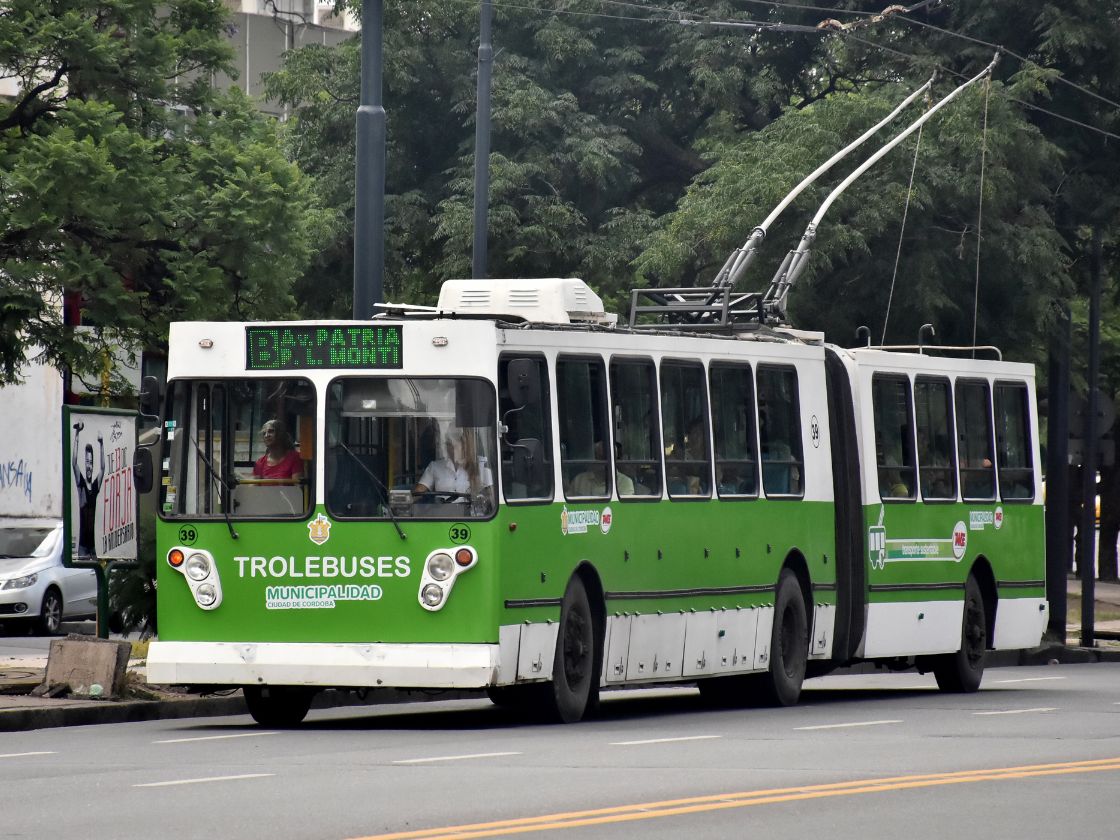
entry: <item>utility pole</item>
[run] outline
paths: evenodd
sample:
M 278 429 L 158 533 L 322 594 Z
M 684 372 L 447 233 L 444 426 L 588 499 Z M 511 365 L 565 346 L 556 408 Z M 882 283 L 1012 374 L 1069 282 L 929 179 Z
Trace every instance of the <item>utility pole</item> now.
M 1102 232 L 1099 225 L 1094 224 L 1090 260 L 1090 281 L 1088 385 L 1083 470 L 1082 516 L 1079 531 L 1081 548 L 1079 561 L 1082 585 L 1081 624 L 1081 646 L 1095 647 L 1095 612 L 1096 530 L 1095 525 L 1098 421 L 1099 393 L 1099 343 L 1101 280 Z
M 352 316 L 356 321 L 372 317 L 374 304 L 383 300 L 384 244 L 384 204 L 386 144 L 386 115 L 382 102 L 382 52 L 383 0 L 362 0 L 361 82 L 360 104 L 356 114 L 356 157 L 354 245 L 353 306 Z
M 1070 564 L 1071 548 L 1068 498 L 1070 493 L 1069 470 L 1070 404 L 1069 396 L 1070 370 L 1071 323 L 1068 303 L 1063 301 L 1060 305 L 1052 337 L 1049 358 L 1048 432 L 1046 482 L 1046 541 L 1047 599 L 1050 605 L 1048 634 L 1052 638 L 1065 645 L 1067 618 L 1067 594 L 1066 577 Z
M 476 110 L 475 159 L 472 276 L 477 279 L 485 278 L 487 274 L 488 207 L 491 112 L 490 102 L 493 55 L 491 36 L 492 7 L 490 0 L 480 0 L 480 38 L 478 55 Z

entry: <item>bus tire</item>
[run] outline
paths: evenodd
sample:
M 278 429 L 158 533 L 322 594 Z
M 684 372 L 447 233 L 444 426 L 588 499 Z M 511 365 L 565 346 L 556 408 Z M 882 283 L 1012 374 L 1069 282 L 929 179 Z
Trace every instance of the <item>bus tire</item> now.
M 596 655 L 594 626 L 589 599 L 583 582 L 577 574 L 570 580 L 561 604 L 561 614 L 554 658 L 549 707 L 555 718 L 565 723 L 578 722 L 598 706 L 598 676 L 595 672 Z
M 970 573 L 965 583 L 964 606 L 962 622 L 961 647 L 956 653 L 935 657 L 933 671 L 939 690 L 951 693 L 972 693 L 979 689 L 984 670 L 987 645 L 986 614 L 983 596 L 977 579 Z
M 771 637 L 769 678 L 764 685 L 764 699 L 772 705 L 788 706 L 793 705 L 798 701 L 807 668 L 808 648 L 808 620 L 805 602 L 800 585 L 794 572 L 783 568 L 776 589 L 774 620 Z
M 291 686 L 243 686 L 243 692 L 249 712 L 258 725 L 273 728 L 289 728 L 297 726 L 303 721 L 310 707 L 315 691 L 307 688 Z
M 491 686 L 486 689 L 487 696 L 494 705 L 507 709 L 517 711 L 531 710 L 538 700 L 540 684 L 518 684 L 517 685 Z

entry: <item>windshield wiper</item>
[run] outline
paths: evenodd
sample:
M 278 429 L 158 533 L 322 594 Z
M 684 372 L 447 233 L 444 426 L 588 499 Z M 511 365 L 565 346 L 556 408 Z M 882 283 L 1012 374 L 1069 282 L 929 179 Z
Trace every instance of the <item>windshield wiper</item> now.
M 346 452 L 383 493 L 384 507 L 401 540 L 407 539 L 395 515 L 389 502 L 389 489 L 369 467 L 344 443 L 336 440 L 335 445 Z
M 197 441 L 193 438 L 189 438 L 196 452 L 207 468 L 212 480 L 217 482 L 222 490 L 229 494 L 222 498 L 221 508 L 230 534 L 233 539 L 239 539 L 239 535 L 232 524 L 231 516 L 227 505 L 225 501 L 232 501 L 232 487 L 219 474 L 211 462 L 203 452 Z

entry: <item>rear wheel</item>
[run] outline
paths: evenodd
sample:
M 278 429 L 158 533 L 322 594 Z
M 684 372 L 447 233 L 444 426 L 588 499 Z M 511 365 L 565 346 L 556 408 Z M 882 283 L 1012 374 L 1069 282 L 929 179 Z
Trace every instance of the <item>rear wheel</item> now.
M 597 708 L 599 687 L 595 664 L 599 660 L 596 654 L 594 627 L 590 605 L 585 586 L 579 576 L 574 576 L 569 583 L 562 601 L 560 623 L 555 653 L 549 704 L 554 715 L 564 723 L 577 722 Z
M 774 622 L 771 637 L 769 678 L 764 685 L 764 698 L 774 705 L 789 706 L 797 703 L 806 673 L 808 650 L 808 620 L 805 602 L 796 575 L 788 568 L 781 572 L 776 590 Z
M 978 690 L 983 676 L 987 646 L 987 631 L 986 612 L 981 589 L 975 577 L 971 573 L 966 581 L 962 627 L 961 648 L 955 653 L 935 657 L 933 672 L 938 686 L 942 691 L 954 693 L 970 693 Z
M 57 589 L 52 587 L 47 590 L 44 596 L 39 617 L 37 621 L 37 628 L 41 635 L 57 635 L 61 629 L 63 605 L 61 596 Z
M 288 728 L 298 726 L 303 720 L 309 710 L 315 691 L 309 688 L 290 686 L 244 686 L 243 692 L 250 714 L 258 724 L 272 728 Z

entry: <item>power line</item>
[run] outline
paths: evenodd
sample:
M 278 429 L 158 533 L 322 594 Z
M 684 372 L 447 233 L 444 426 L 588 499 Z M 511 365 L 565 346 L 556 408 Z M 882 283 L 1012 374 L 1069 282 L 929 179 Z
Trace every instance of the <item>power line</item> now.
M 1007 100 L 1023 107 L 1034 110 L 1052 117 L 1092 131 L 1111 138 L 1120 139 L 1120 135 L 1098 127 L 1049 110 L 1028 102 L 1004 94 Z M 921 57 L 879 44 L 857 36 L 846 30 L 835 33 L 850 40 L 856 41 L 872 48 L 893 54 L 908 60 L 916 64 L 928 62 Z M 939 70 L 962 79 L 969 77 L 943 65 L 935 63 L 934 66 Z
M 1020 55 L 1003 46 L 990 43 L 981 39 L 931 24 L 927 22 L 910 18 L 900 13 L 898 18 L 906 22 L 979 45 L 1000 50 L 1023 63 L 1046 69 L 1032 59 Z M 1060 82 L 1115 108 L 1120 110 L 1120 104 L 1083 86 L 1069 80 L 1059 74 L 1055 79 Z
M 493 6 L 540 13 L 682 25 L 748 29 L 757 32 L 781 32 L 824 35 L 835 34 L 885 52 L 893 54 L 912 62 L 930 63 L 918 56 L 856 36 L 849 28 L 825 28 L 765 21 L 745 20 L 708 20 L 698 17 L 686 18 L 681 16 L 689 13 L 667 7 L 653 6 L 621 0 L 597 0 L 602 4 L 633 8 L 642 8 L 673 15 L 673 17 L 629 16 L 544 7 L 498 0 L 492 0 Z M 1114 139 L 1120 139 L 1120 135 L 1005 94 L 1008 101 L 1057 119 Z M 743 0 L 745 2 L 772 7 L 834 12 L 861 16 L 861 23 L 879 22 L 871 19 L 884 13 L 860 12 L 769 0 Z M 902 14 L 893 14 L 889 16 L 1004 52 L 1020 61 L 1040 66 L 1036 63 L 998 45 L 906 17 Z M 1058 80 L 1118 108 L 1120 105 L 1058 75 Z M 944 1 L 942 0 L 925 0 L 899 11 L 908 12 Z M 938 69 L 962 79 L 967 77 L 952 69 L 933 62 Z

